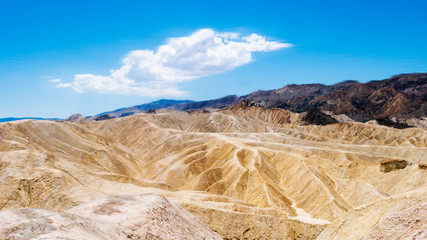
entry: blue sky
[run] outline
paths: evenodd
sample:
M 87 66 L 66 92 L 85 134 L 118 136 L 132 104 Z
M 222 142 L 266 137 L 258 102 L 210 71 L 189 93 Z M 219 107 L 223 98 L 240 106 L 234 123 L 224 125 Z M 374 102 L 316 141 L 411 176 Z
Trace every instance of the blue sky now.
M 66 117 L 77 112 L 88 115 L 165 98 L 202 100 L 216 98 L 231 94 L 244 95 L 259 89 L 275 89 L 291 83 L 318 83 L 330 84 L 349 79 L 363 81 L 387 78 L 397 73 L 427 72 L 427 1 L 364 1 L 211 1 L 89 1 L 10 1 L 0 0 L 0 117 Z M 171 51 L 180 50 L 187 58 L 172 58 Z M 214 56 L 206 57 L 203 47 L 212 48 Z M 187 44 L 195 39 L 205 39 L 201 45 Z M 239 34 L 239 37 L 223 37 L 225 33 Z M 229 41 L 237 47 L 225 48 Z M 167 51 L 159 51 L 158 46 L 164 46 Z M 210 46 L 219 39 L 221 45 Z M 59 83 L 49 81 L 53 79 L 62 79 Z M 117 71 L 114 77 L 109 70 Z M 129 65 L 131 73 L 125 72 Z M 77 78 L 82 79 L 79 83 L 74 82 Z M 126 65 L 123 60 L 133 62 Z

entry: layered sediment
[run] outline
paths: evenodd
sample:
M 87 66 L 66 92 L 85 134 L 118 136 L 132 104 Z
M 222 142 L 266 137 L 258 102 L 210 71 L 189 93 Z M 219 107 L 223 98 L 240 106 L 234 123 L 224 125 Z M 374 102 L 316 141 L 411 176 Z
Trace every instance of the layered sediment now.
M 0 206 L 2 210 L 25 208 L 44 209 L 57 212 L 61 216 L 77 206 L 110 196 L 154 193 L 164 197 L 173 204 L 177 204 L 193 214 L 224 239 L 329 239 L 339 236 L 364 236 L 382 228 L 378 223 L 386 219 L 390 215 L 418 205 L 425 201 L 427 178 L 427 171 L 422 167 L 427 157 L 427 130 L 418 128 L 398 129 L 355 122 L 336 123 L 324 126 L 307 125 L 302 122 L 304 116 L 281 109 L 268 109 L 238 105 L 217 111 L 196 111 L 191 113 L 171 111 L 159 112 L 155 114 L 140 114 L 102 121 L 72 122 L 62 122 L 27 120 L 0 124 Z M 374 224 L 366 224 L 354 219 L 363 219 L 363 215 L 375 217 Z

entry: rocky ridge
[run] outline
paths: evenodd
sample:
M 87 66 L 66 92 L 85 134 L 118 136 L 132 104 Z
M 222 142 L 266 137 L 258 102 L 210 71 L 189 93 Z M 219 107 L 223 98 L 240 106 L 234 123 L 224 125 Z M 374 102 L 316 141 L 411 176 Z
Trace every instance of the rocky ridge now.
M 117 117 L 123 117 L 148 111 L 155 111 L 161 109 L 167 110 L 188 111 L 206 110 L 207 111 L 229 107 L 241 102 L 248 106 L 255 106 L 267 108 L 279 108 L 291 111 L 295 113 L 305 113 L 304 122 L 308 124 L 324 125 L 340 122 L 365 122 L 375 120 L 378 124 L 396 128 L 425 127 L 425 120 L 423 120 L 427 115 L 427 73 L 414 73 L 412 74 L 400 74 L 384 80 L 365 83 L 349 80 L 332 85 L 314 84 L 305 84 L 299 85 L 291 84 L 279 89 L 265 91 L 261 90 L 239 97 L 232 95 L 216 99 L 196 102 L 187 100 L 180 101 L 174 100 L 161 100 L 146 104 L 99 114 L 91 119 L 96 120 L 105 120 Z

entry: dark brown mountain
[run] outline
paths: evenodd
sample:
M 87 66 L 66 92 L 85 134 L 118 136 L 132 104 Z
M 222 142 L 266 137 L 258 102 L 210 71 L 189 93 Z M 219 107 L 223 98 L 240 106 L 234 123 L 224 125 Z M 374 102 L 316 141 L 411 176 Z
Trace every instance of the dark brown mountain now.
M 400 92 L 413 99 L 421 100 L 423 101 L 427 101 L 427 73 L 415 73 L 411 74 L 403 74 L 397 75 L 385 80 L 381 81 L 372 81 L 367 84 L 376 88 L 386 87 L 388 86 Z
M 145 111 L 149 109 L 156 109 L 165 108 L 170 110 L 189 111 L 202 110 L 208 108 L 221 109 L 242 102 L 248 106 L 259 106 L 269 108 L 280 108 L 299 113 L 305 112 L 306 114 L 303 120 L 311 124 L 318 124 L 323 125 L 337 122 L 349 117 L 356 121 L 363 122 L 370 120 L 376 120 L 380 124 L 402 128 L 406 127 L 405 119 L 427 117 L 427 73 L 397 74 L 389 79 L 371 81 L 367 83 L 361 83 L 351 80 L 338 83 L 333 85 L 313 84 L 305 84 L 299 85 L 291 84 L 279 89 L 265 91 L 260 90 L 245 96 L 239 97 L 232 95 L 217 99 L 197 102 L 191 101 L 180 102 L 173 100 L 163 100 L 101 114 L 101 119 L 115 117 L 122 117 Z M 341 114 L 345 114 L 344 119 Z
M 354 120 L 363 122 L 373 119 L 391 119 L 404 120 L 413 117 L 421 117 L 427 115 L 426 99 L 427 97 L 427 74 L 404 74 L 380 81 L 373 81 L 363 84 L 355 84 L 339 90 L 318 97 L 310 101 L 309 108 L 316 108 L 321 110 L 330 111 L 334 114 L 345 114 Z
M 359 83 L 355 81 L 346 81 L 330 86 L 319 84 L 288 85 L 279 89 L 267 91 L 257 91 L 248 95 L 241 97 L 241 101 L 263 106 L 268 108 L 273 107 L 280 108 L 300 113 L 307 112 L 307 116 L 303 119 L 312 124 L 327 124 L 335 122 L 332 118 L 323 113 L 326 111 L 335 115 L 344 114 L 356 121 L 363 122 L 374 119 L 381 123 L 386 123 L 392 125 L 399 122 L 403 122 L 407 119 L 415 117 L 417 118 L 427 116 L 427 73 L 415 73 L 413 74 L 402 74 L 394 76 L 388 79 L 373 81 L 366 83 Z
M 269 108 L 273 107 L 276 108 L 281 108 L 295 112 L 300 113 L 305 112 L 311 108 L 310 101 L 322 95 L 342 89 L 357 83 L 357 81 L 348 80 L 337 84 L 332 85 L 314 84 L 303 84 L 301 85 L 291 84 L 279 89 L 266 91 L 260 90 L 245 96 L 241 97 L 240 101 L 248 102 L 252 102 Z

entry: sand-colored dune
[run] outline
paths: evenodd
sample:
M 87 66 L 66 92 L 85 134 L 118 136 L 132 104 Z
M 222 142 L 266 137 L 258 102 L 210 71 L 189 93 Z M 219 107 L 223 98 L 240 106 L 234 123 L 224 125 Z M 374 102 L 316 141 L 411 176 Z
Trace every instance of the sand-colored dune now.
M 191 113 L 170 111 L 156 114 L 142 114 L 96 122 L 60 122 L 27 120 L 0 124 L 0 209 L 10 209 L 26 207 L 65 211 L 75 206 L 104 196 L 155 193 L 162 195 L 200 217 L 210 228 L 226 239 L 314 239 L 325 229 L 321 236 L 333 236 L 339 230 L 333 230 L 335 222 L 346 217 L 361 206 L 373 204 L 414 191 L 426 196 L 427 170 L 421 167 L 427 159 L 427 130 L 415 128 L 400 130 L 382 126 L 359 123 L 341 123 L 324 126 L 302 125 L 301 120 L 302 116 L 282 109 L 266 109 L 241 105 L 218 111 L 198 111 Z M 352 222 L 367 232 L 374 227 Z M 412 195 L 407 195 L 408 202 L 412 201 Z M 391 200 L 388 208 L 394 206 Z M 408 203 L 405 208 L 414 206 Z M 398 166 L 392 164 L 404 162 Z

